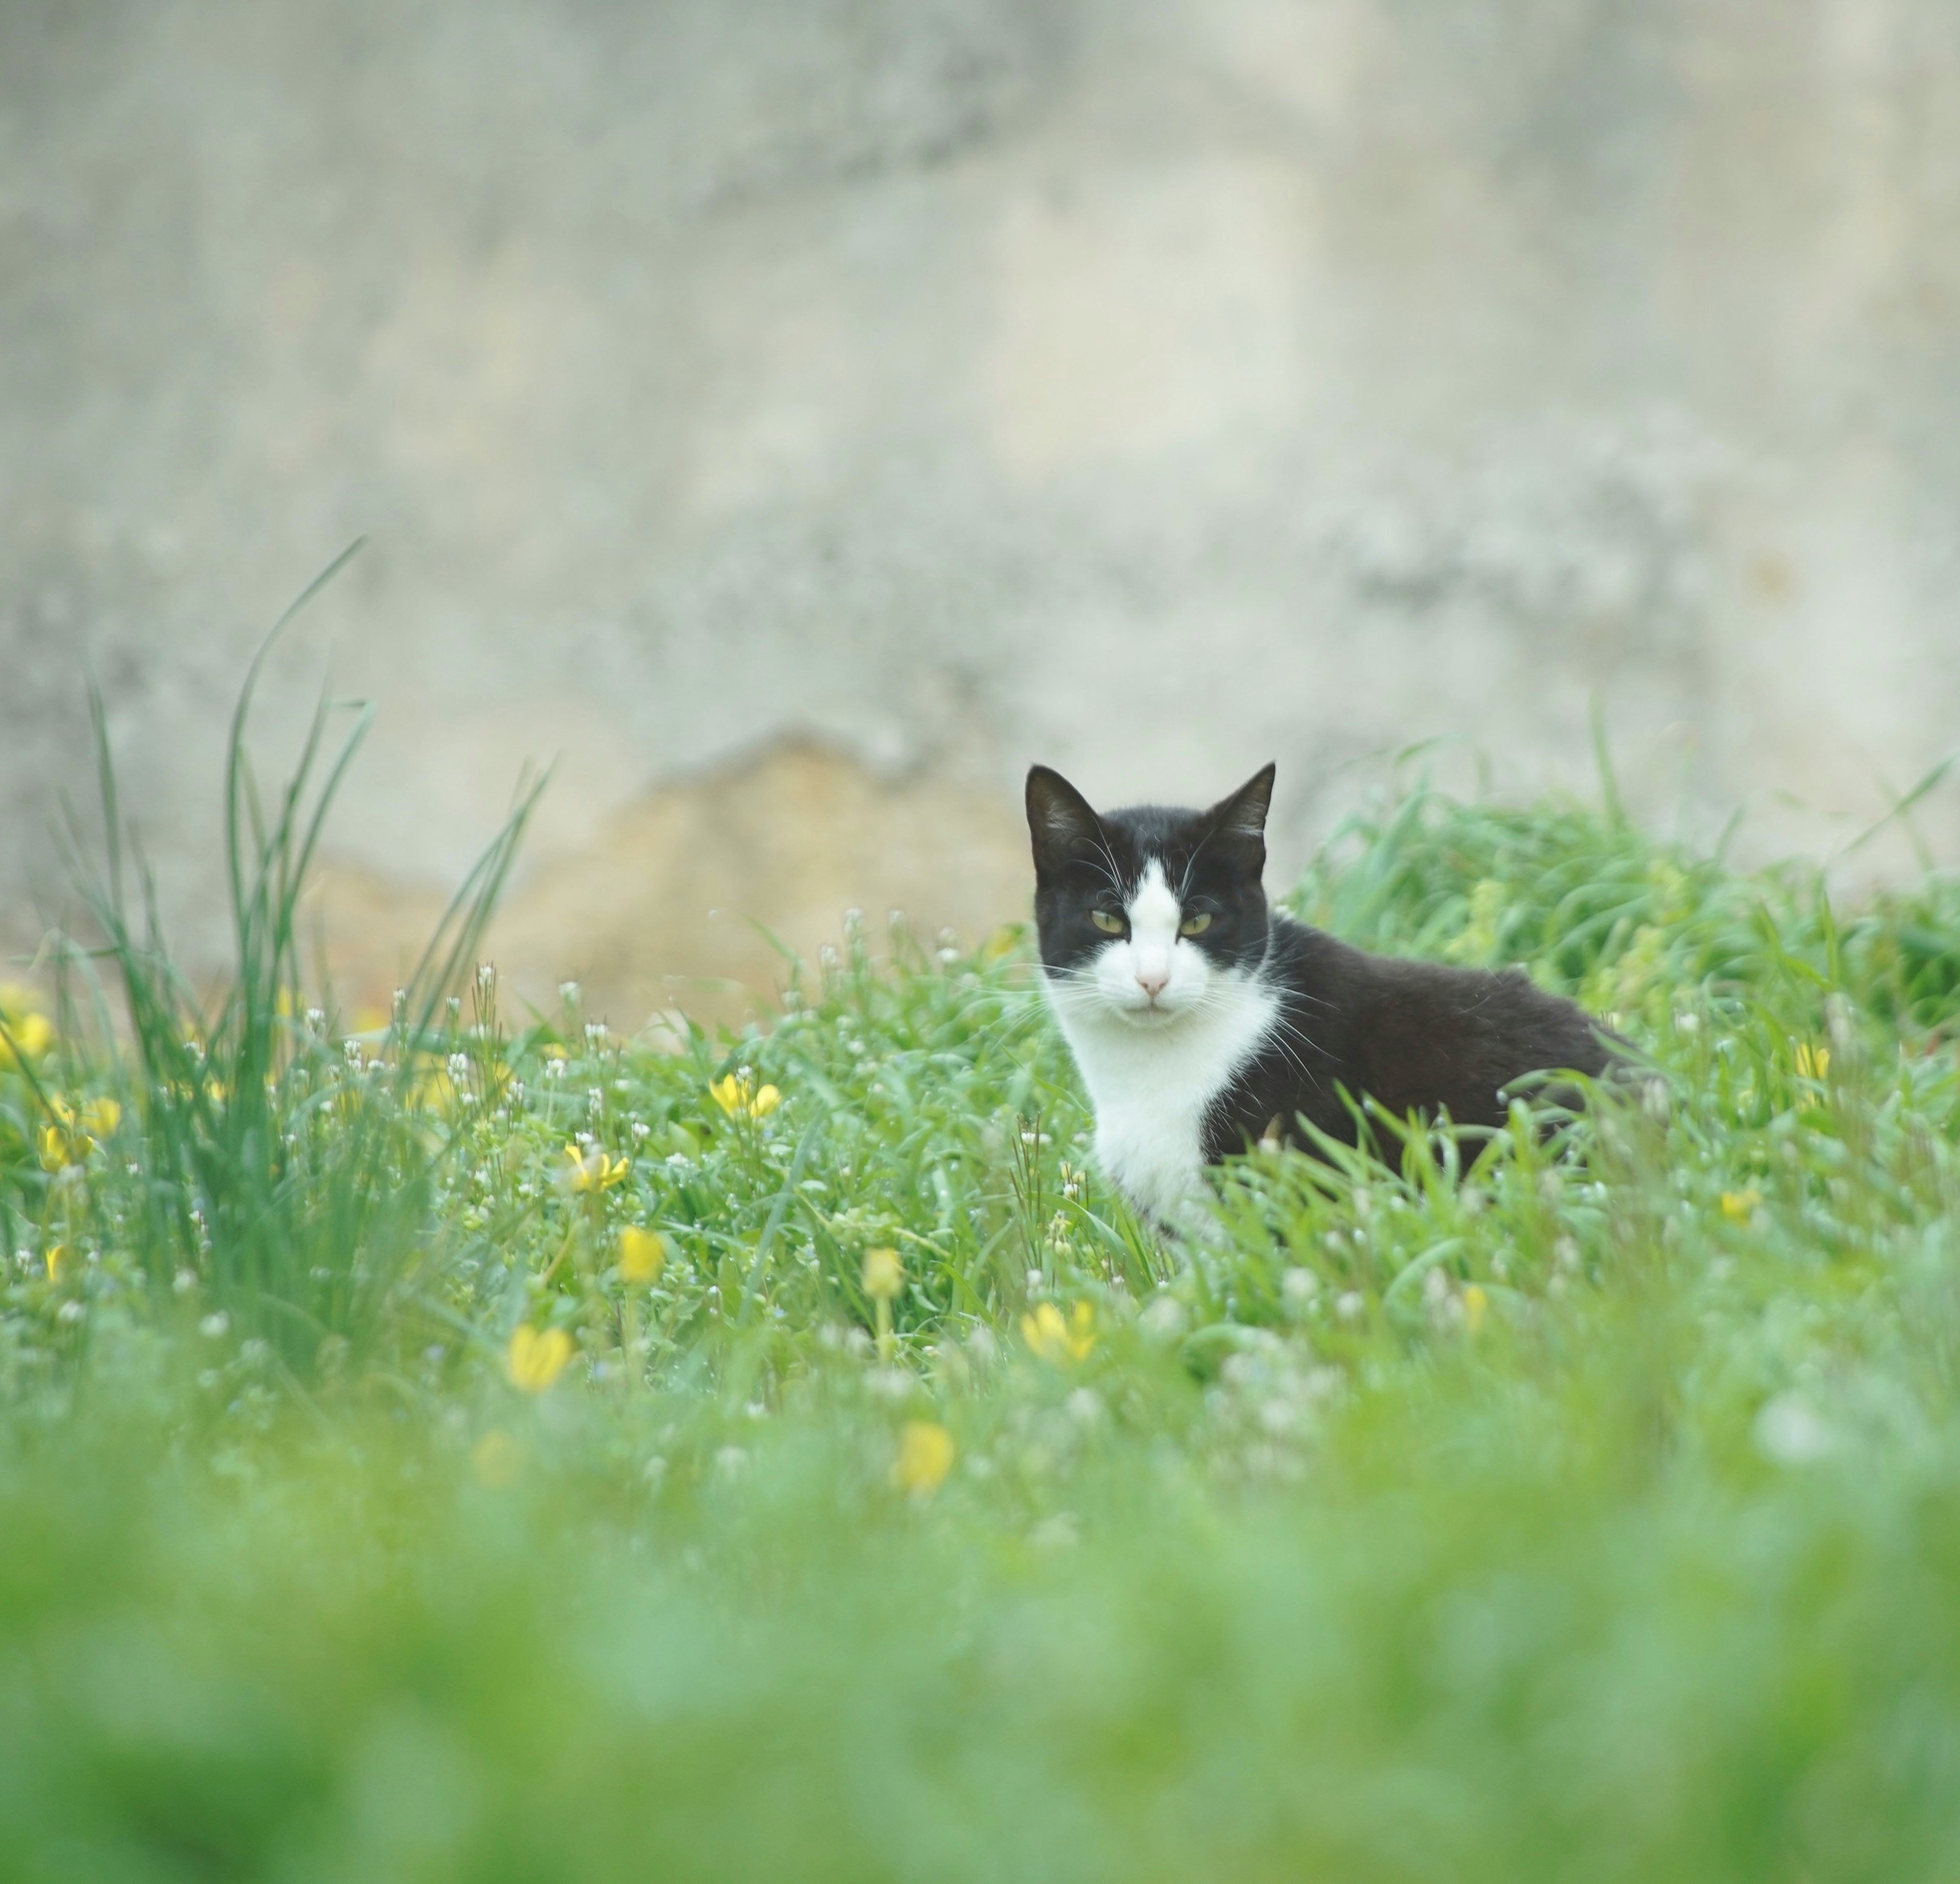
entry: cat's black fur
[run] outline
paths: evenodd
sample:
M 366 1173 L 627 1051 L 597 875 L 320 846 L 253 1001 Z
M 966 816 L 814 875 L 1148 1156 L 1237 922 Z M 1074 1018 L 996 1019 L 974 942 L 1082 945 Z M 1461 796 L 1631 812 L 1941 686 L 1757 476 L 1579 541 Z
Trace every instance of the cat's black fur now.
M 1145 805 L 1098 814 L 1061 775 L 1038 765 L 1028 774 L 1027 802 L 1037 878 L 1036 908 L 1042 960 L 1050 972 L 1067 973 L 1111 939 L 1093 926 L 1093 909 L 1121 910 L 1152 857 L 1160 860 L 1186 911 L 1211 913 L 1211 928 L 1194 941 L 1218 966 L 1255 969 L 1281 999 L 1280 1024 L 1212 1103 L 1203 1128 L 1203 1156 L 1211 1163 L 1272 1132 L 1299 1144 L 1300 1117 L 1337 1141 L 1356 1141 L 1353 1101 L 1374 1099 L 1393 1117 L 1446 1112 L 1457 1124 L 1500 1126 L 1507 1119 L 1507 1088 L 1527 1074 L 1565 1069 L 1599 1077 L 1613 1065 L 1615 1038 L 1573 1002 L 1538 989 L 1521 971 L 1465 969 L 1370 954 L 1268 907 L 1263 886 L 1264 826 L 1276 768 L 1268 764 L 1239 791 L 1205 811 Z

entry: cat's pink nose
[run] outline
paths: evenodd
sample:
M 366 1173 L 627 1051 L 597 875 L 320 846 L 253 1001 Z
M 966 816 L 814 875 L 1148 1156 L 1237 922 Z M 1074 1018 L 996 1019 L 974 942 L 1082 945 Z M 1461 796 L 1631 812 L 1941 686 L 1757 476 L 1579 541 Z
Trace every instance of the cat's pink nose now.
M 1169 976 L 1169 968 L 1153 966 L 1140 967 L 1136 971 L 1136 981 L 1150 998 L 1155 999 L 1166 987 Z

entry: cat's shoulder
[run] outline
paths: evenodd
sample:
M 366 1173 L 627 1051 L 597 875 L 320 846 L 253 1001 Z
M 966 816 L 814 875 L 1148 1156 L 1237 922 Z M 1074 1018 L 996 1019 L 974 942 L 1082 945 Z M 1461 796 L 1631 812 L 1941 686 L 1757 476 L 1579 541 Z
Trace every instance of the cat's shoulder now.
M 1281 908 L 1271 912 L 1266 968 L 1268 977 L 1283 982 L 1321 984 L 1331 979 L 1345 983 L 1365 979 L 1379 965 L 1390 959 L 1371 955 L 1325 931 L 1313 926 Z
M 1420 991 L 1443 995 L 1502 997 L 1515 992 L 1537 993 L 1526 970 L 1513 965 L 1497 968 L 1468 967 L 1368 951 L 1302 921 L 1284 910 L 1274 910 L 1271 918 L 1273 945 L 1268 957 L 1269 966 L 1282 972 L 1294 969 L 1325 975 L 1332 972 L 1351 983 L 1357 995 L 1372 993 L 1405 996 Z
M 1268 972 L 1281 987 L 1295 989 L 1343 1014 L 1351 1023 L 1365 1032 L 1391 1017 L 1397 1026 L 1461 1024 L 1500 1032 L 1551 1023 L 1594 1024 L 1572 1001 L 1538 988 L 1522 966 L 1474 967 L 1370 953 L 1276 910 Z

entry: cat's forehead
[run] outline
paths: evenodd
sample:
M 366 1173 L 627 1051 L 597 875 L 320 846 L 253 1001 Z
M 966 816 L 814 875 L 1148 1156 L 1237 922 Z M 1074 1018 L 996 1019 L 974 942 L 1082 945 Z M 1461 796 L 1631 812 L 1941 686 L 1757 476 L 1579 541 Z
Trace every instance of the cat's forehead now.
M 1163 860 L 1153 857 L 1147 861 L 1138 880 L 1129 888 L 1125 902 L 1132 921 L 1140 933 L 1154 928 L 1174 928 L 1182 912 L 1179 890 L 1167 880 Z
M 1154 806 L 1127 807 L 1103 815 L 1102 823 L 1113 841 L 1119 861 L 1132 881 L 1141 882 L 1150 864 L 1157 863 L 1173 881 L 1204 844 L 1210 827 L 1204 813 L 1196 810 Z

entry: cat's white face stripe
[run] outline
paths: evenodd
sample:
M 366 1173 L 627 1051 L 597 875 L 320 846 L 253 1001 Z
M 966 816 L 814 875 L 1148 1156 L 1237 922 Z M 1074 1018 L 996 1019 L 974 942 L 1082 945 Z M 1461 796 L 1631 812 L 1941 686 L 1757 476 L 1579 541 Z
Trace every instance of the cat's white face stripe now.
M 1137 893 L 1125 906 L 1131 927 L 1131 967 L 1135 980 L 1147 997 L 1161 997 L 1167 991 L 1174 974 L 1179 928 L 1183 916 L 1180 904 L 1167 886 L 1160 861 L 1153 858 L 1147 864 Z

